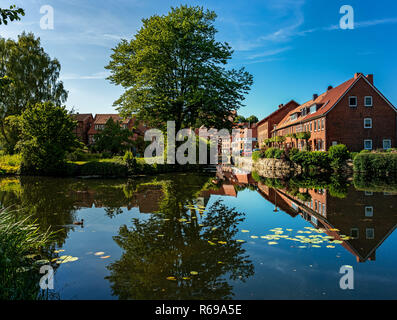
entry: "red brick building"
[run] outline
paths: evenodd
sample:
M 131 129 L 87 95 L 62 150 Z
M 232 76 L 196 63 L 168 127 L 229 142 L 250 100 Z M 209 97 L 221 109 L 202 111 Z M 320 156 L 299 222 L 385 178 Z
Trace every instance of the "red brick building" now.
M 133 131 L 133 140 L 136 140 L 139 136 L 143 136 L 147 128 L 144 124 L 140 123 L 136 126 L 136 118 L 131 118 L 123 119 L 120 115 L 116 114 L 97 114 L 89 131 L 88 132 L 88 144 L 91 144 L 95 143 L 95 135 L 105 128 L 106 123 L 112 118 L 114 122 L 119 122 L 122 127 L 131 131 Z
M 264 119 L 257 123 L 257 131 L 258 143 L 261 148 L 265 140 L 271 138 L 274 127 L 276 125 L 292 110 L 299 106 L 299 104 L 293 100 L 284 105 L 282 103 L 278 108 L 278 109 Z
M 77 121 L 77 125 L 74 132 L 77 137 L 78 137 L 80 141 L 87 145 L 89 141 L 88 132 L 90 129 L 94 121 L 92 114 L 74 114 L 73 113 L 72 118 Z
M 353 78 L 334 88 L 330 86 L 326 92 L 320 95 L 313 95 L 313 99 L 291 110 L 278 124 L 273 131 L 272 136 L 282 136 L 302 132 L 311 132 L 309 143 L 311 150 L 328 150 L 330 146 L 337 144 L 345 144 L 350 151 L 381 149 L 388 149 L 396 146 L 397 132 L 397 110 L 374 85 L 374 75 L 365 76 L 361 73 L 356 73 Z M 287 137 L 285 144 L 289 147 L 296 147 L 300 149 L 305 148 L 305 141 Z

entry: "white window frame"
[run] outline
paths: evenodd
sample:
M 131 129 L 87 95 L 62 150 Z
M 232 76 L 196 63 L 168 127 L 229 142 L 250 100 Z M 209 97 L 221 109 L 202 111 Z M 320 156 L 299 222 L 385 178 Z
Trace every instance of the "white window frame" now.
M 372 139 L 365 139 L 364 142 L 364 150 L 373 150 L 373 143 Z M 369 148 L 366 147 L 366 142 L 371 142 L 371 147 Z
M 338 142 L 336 141 L 332 141 L 332 146 L 334 146 L 338 145 Z
M 391 139 L 383 139 L 383 145 L 382 143 L 383 149 L 385 149 L 386 150 L 391 148 L 392 146 L 392 144 Z M 390 148 L 385 148 L 385 141 L 389 141 L 390 143 Z
M 366 239 L 371 240 L 375 239 L 375 232 L 374 228 L 366 228 Z M 372 233 L 372 237 L 369 237 L 368 234 L 369 231 L 373 232 Z
M 364 118 L 364 128 L 367 129 L 372 129 L 373 125 L 373 123 L 372 118 Z M 366 126 L 366 121 L 370 120 L 368 121 L 370 121 L 370 126 Z
M 349 107 L 357 107 L 358 103 L 358 101 L 357 96 L 349 96 Z M 356 100 L 356 104 L 354 105 L 352 105 L 350 100 L 351 98 L 355 98 Z
M 374 212 L 374 208 L 371 206 L 366 206 L 365 209 L 365 217 L 373 217 Z
M 364 99 L 364 106 L 367 107 L 373 107 L 373 97 L 371 96 L 365 96 Z M 367 102 L 367 98 L 370 98 L 371 100 L 371 104 L 369 105 L 365 102 Z

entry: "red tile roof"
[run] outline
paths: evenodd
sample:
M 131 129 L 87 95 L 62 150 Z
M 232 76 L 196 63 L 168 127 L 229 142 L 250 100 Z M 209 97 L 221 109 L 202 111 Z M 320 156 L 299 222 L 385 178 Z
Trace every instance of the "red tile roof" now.
M 310 119 L 318 117 L 323 115 L 333 108 L 343 95 L 349 90 L 352 85 L 362 77 L 365 75 L 360 74 L 360 75 L 349 80 L 336 87 L 331 89 L 324 93 L 320 95 L 314 100 L 313 99 L 299 106 L 287 114 L 279 124 L 276 129 L 277 130 L 284 128 L 297 123 L 305 122 Z M 303 117 L 301 116 L 291 122 L 290 116 L 298 112 L 303 108 L 311 106 L 315 104 L 319 105 L 320 107 L 316 112 L 312 114 L 308 114 Z
M 92 117 L 92 114 L 72 114 L 72 116 L 75 120 L 79 121 L 83 121 L 90 117 Z
M 124 119 L 118 114 L 97 114 L 95 117 L 94 124 L 103 125 L 101 124 L 106 124 L 109 119 L 111 118 L 116 122 L 118 121 L 122 123 L 123 124 L 128 124 L 130 120 L 131 119 Z
M 279 108 L 268 116 L 263 119 L 257 123 L 257 127 L 258 126 L 262 124 L 268 120 L 270 118 L 283 110 L 291 104 L 294 104 L 299 105 L 296 101 L 292 100 L 287 103 L 288 104 L 282 105 L 280 105 Z

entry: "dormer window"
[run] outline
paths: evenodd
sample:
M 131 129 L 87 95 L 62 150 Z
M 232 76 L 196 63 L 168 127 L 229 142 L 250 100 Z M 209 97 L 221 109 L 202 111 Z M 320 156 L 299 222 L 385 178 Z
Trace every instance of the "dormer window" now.
M 298 118 L 298 114 L 296 113 L 295 113 L 291 115 L 290 118 L 291 121 L 296 120 Z
M 357 97 L 355 96 L 350 96 L 349 99 L 349 107 L 357 107 Z
M 310 107 L 310 114 L 312 114 L 316 112 L 317 110 L 317 105 L 314 105 Z

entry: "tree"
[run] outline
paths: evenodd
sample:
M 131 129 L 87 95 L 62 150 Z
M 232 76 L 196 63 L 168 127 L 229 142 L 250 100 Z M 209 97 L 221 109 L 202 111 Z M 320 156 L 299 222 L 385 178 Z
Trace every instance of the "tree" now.
M 6 25 L 8 24 L 8 20 L 11 21 L 20 20 L 20 16 L 24 16 L 25 14 L 24 10 L 22 8 L 18 8 L 14 5 L 11 5 L 9 9 L 4 9 L 0 8 L 0 25 L 4 24 Z
M 122 128 L 119 121 L 115 122 L 111 117 L 107 122 L 104 129 L 99 133 L 95 137 L 95 143 L 94 147 L 95 151 L 102 152 L 108 152 L 113 155 L 117 154 L 121 154 L 127 150 L 132 149 L 132 141 L 131 139 L 132 133 L 130 130 Z
M 239 115 L 235 118 L 235 122 L 239 123 L 243 123 L 247 121 L 245 117 L 240 115 Z
M 232 69 L 228 71 L 225 67 L 233 52 L 229 44 L 215 41 L 217 31 L 214 26 L 216 16 L 215 12 L 198 7 L 181 6 L 172 10 L 166 15 L 160 16 L 156 15 L 142 20 L 143 26 L 131 41 L 122 40 L 113 51 L 110 63 L 106 68 L 111 71 L 110 82 L 125 87 L 125 92 L 115 103 L 122 115 L 129 116 L 133 114 L 150 126 L 154 128 L 164 129 L 167 121 L 175 121 L 177 131 L 183 127 L 196 127 L 231 128 L 232 124 L 230 115 L 241 107 L 243 101 L 253 82 L 252 76 L 243 69 L 238 70 Z
M 4 125 L 4 121 L 8 116 L 17 115 L 21 115 L 29 105 L 35 105 L 42 102 L 51 102 L 56 105 L 60 105 L 66 101 L 67 95 L 62 82 L 58 80 L 59 78 L 61 66 L 57 59 L 51 59 L 40 45 L 40 38 L 35 38 L 33 34 L 22 33 L 16 41 L 9 39 L 0 38 L 0 78 L 3 78 L 0 84 L 1 88 L 0 93 L 0 135 L 9 145 L 11 142 L 5 131 Z M 7 77 L 6 81 L 3 77 Z
M 258 118 L 256 116 L 252 115 L 250 117 L 246 118 L 246 121 L 251 123 L 251 124 L 259 122 Z
M 16 147 L 21 151 L 22 157 L 22 165 L 23 169 L 30 173 L 39 173 L 50 174 L 63 169 L 65 162 L 67 152 L 72 150 L 81 144 L 73 132 L 76 126 L 76 122 L 72 119 L 65 108 L 56 106 L 50 102 L 37 104 L 25 110 L 21 117 L 21 138 Z
M 309 132 L 299 132 L 301 133 L 297 133 L 297 135 L 296 135 L 298 139 L 301 139 L 305 141 L 306 150 L 309 151 L 310 151 L 311 147 L 310 146 L 309 141 L 311 137 L 311 133 Z

